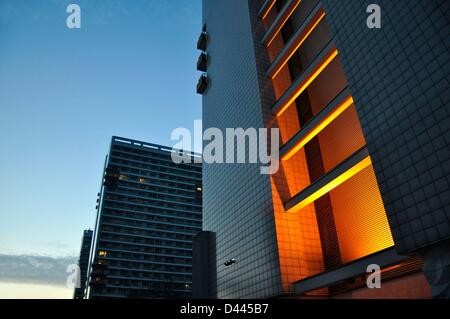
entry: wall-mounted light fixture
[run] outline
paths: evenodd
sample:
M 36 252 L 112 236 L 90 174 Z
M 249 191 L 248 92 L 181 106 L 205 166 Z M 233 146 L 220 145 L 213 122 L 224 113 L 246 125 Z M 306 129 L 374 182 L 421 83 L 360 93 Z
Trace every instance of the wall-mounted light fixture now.
M 236 263 L 238 261 L 234 258 L 233 258 L 229 260 L 224 263 L 225 267 L 229 267 Z

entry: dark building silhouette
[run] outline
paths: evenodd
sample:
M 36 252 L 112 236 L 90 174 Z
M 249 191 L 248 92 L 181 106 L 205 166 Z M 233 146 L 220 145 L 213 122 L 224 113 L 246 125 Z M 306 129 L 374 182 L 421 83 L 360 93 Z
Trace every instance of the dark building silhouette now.
M 201 231 L 193 237 L 193 263 L 192 293 L 192 297 L 198 299 L 208 299 L 217 297 L 213 283 L 216 281 L 216 257 L 215 253 L 216 249 L 216 240 L 215 233 L 208 231 Z
M 91 263 L 89 285 L 89 298 L 187 298 L 191 296 L 192 274 L 192 237 L 202 228 L 202 179 L 201 164 L 192 162 L 177 164 L 171 158 L 172 148 L 113 136 L 108 157 L 105 164 L 103 185 L 99 194 L 98 216 L 96 223 L 93 249 L 91 255 Z M 199 156 L 193 153 L 183 152 L 184 155 L 192 159 Z
M 261 175 L 258 165 L 238 165 L 210 164 L 203 167 L 204 188 L 203 229 L 216 233 L 216 259 L 217 279 L 212 284 L 219 298 L 318 297 L 345 298 L 412 298 L 449 297 L 450 242 L 450 155 L 449 24 L 450 2 L 437 0 L 423 1 L 377 1 L 381 8 L 381 29 L 370 29 L 367 24 L 367 8 L 374 1 L 348 0 L 203 0 L 203 29 L 197 45 L 201 52 L 198 69 L 202 72 L 197 89 L 203 96 L 203 128 L 280 128 L 280 170 L 274 175 Z M 379 290 L 366 288 L 366 269 L 369 264 L 378 264 L 382 270 L 382 286 Z M 238 262 L 231 266 L 223 265 L 234 258 Z
M 87 276 L 89 264 L 89 259 L 92 241 L 93 235 L 93 230 L 84 230 L 81 245 L 80 253 L 78 261 L 78 265 L 80 269 L 80 274 L 79 272 L 80 280 L 80 288 L 75 288 L 74 293 L 74 299 L 84 299 L 86 295 L 86 290 Z

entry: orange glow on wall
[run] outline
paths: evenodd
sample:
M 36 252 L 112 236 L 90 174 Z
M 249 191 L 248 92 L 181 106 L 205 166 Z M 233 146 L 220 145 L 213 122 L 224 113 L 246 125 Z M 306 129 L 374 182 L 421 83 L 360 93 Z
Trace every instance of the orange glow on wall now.
M 292 14 L 295 10 L 302 0 L 296 0 L 291 4 L 291 8 L 289 8 L 281 19 L 269 38 L 267 39 L 265 45 L 269 47 L 271 43 L 283 27 Z
M 353 98 L 350 96 L 333 111 L 315 127 L 306 135 L 300 140 L 297 143 L 290 151 L 285 154 L 281 159 L 285 161 L 289 159 L 302 148 L 311 140 L 316 136 L 323 130 L 335 119 L 341 114 L 350 106 L 354 103 Z
M 298 113 L 296 108 L 292 107 L 286 111 L 283 115 L 277 118 L 277 122 L 280 130 L 281 141 L 281 145 L 287 143 L 300 129 L 300 124 L 298 120 Z
M 278 173 L 270 177 L 272 192 L 272 198 L 273 202 L 277 244 L 282 284 L 282 288 L 284 292 L 293 292 L 293 283 L 297 281 L 317 274 L 324 271 L 322 251 L 315 210 L 313 206 L 308 207 L 303 210 L 301 214 L 286 214 L 283 204 L 283 201 L 290 196 L 287 184 L 297 183 L 306 184 L 310 182 L 305 163 L 304 166 L 297 167 L 296 175 L 291 175 L 292 171 L 287 171 L 280 169 Z
M 321 73 L 334 59 L 338 54 L 338 50 L 334 49 L 326 56 L 324 60 L 305 80 L 299 87 L 280 108 L 276 111 L 276 115 L 279 116 L 283 114 L 283 113 L 308 87 Z
M 340 115 L 323 130 L 317 137 L 319 141 L 321 154 L 324 170 L 324 172 L 328 172 L 344 160 L 366 145 L 366 143 L 359 121 L 354 103 Z
M 267 16 L 272 9 L 275 4 L 277 0 L 271 0 L 271 2 L 265 10 L 262 16 L 261 17 L 262 20 L 266 19 Z
M 367 157 L 340 175 L 330 182 L 325 185 L 303 200 L 291 208 L 286 211 L 289 213 L 297 212 L 304 208 L 335 188 L 352 177 L 365 168 L 371 165 L 371 160 L 369 155 Z
M 366 157 L 287 211 L 284 204 L 311 184 L 305 145 L 316 137 L 319 141 L 321 156 L 324 163 L 325 173 L 350 154 L 363 147 L 365 141 L 354 106 L 353 96 L 349 95 L 325 117 L 313 127 L 283 155 L 280 170 L 270 177 L 278 253 L 283 292 L 293 292 L 293 283 L 297 281 L 326 271 L 322 247 L 321 236 L 317 222 L 316 207 L 314 203 L 317 199 L 328 193 L 330 197 L 329 211 L 335 219 L 336 233 L 343 264 L 392 246 L 393 242 L 384 207 L 373 170 L 370 156 Z M 292 58 L 298 58 L 293 54 L 298 51 L 302 60 L 306 55 L 308 63 L 315 56 L 304 53 L 310 42 L 315 42 L 316 33 L 311 34 L 315 29 L 318 33 L 325 22 L 325 12 L 321 9 L 314 17 L 292 46 L 267 74 L 272 80 L 276 100 L 281 99 L 278 110 L 274 110 L 276 125 L 280 128 L 282 143 L 286 144 L 301 128 L 296 107 L 289 108 L 307 89 L 314 117 L 339 94 L 348 85 L 338 57 L 339 51 L 330 45 L 326 55 L 322 55 L 316 67 L 293 90 L 289 91 L 292 81 L 287 63 Z M 279 32 L 297 6 L 288 9 L 268 38 L 267 48 L 272 62 L 284 47 L 284 42 Z M 275 2 L 266 4 L 271 7 L 264 13 L 265 23 L 269 25 L 275 17 L 275 12 L 270 12 Z M 345 139 L 345 134 L 358 136 L 352 139 Z M 316 48 L 321 48 L 319 41 Z
M 287 64 L 290 59 L 305 41 L 314 30 L 320 22 L 324 19 L 325 15 L 325 11 L 324 13 L 323 11 L 317 15 L 316 18 L 311 21 L 312 25 L 306 32 L 303 36 L 299 36 L 299 38 L 294 42 L 292 46 L 284 57 L 282 57 L 281 61 L 277 66 L 269 75 L 272 80 L 276 77 L 282 68 Z
M 370 165 L 353 177 L 341 185 L 330 192 L 330 197 L 333 209 L 333 213 L 343 262 L 347 263 L 393 246 L 394 244 L 383 202 L 378 187 L 373 167 Z

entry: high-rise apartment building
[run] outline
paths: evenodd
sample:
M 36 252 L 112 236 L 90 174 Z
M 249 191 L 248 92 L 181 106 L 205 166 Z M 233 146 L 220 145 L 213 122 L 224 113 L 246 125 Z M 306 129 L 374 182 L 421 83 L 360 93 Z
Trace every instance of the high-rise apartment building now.
M 191 296 L 192 272 L 192 238 L 202 227 L 202 180 L 201 163 L 185 163 L 177 164 L 171 159 L 172 148 L 119 137 L 113 137 L 105 165 L 103 183 L 98 201 L 98 211 L 92 252 L 89 285 L 89 298 L 186 298 Z M 197 154 L 186 152 L 182 154 L 193 159 Z
M 316 0 L 203 0 L 203 29 L 197 45 L 202 52 L 197 65 L 202 74 L 196 90 L 203 95 L 203 128 L 280 128 L 280 170 L 274 175 L 261 175 L 257 164 L 203 164 L 203 230 L 216 233 L 217 281 L 209 283 L 219 298 L 262 298 L 282 296 L 349 297 L 423 298 L 449 296 L 450 232 L 450 111 L 449 2 L 440 0 L 414 1 Z M 382 285 L 380 289 L 368 289 L 366 285 L 367 265 L 376 264 L 381 268 Z M 371 28 L 367 21 L 375 1 L 381 11 L 381 28 Z
M 78 261 L 79 271 L 79 280 L 80 286 L 74 289 L 74 299 L 84 299 L 86 295 L 86 287 L 87 277 L 89 265 L 89 259 L 92 241 L 93 235 L 93 231 L 88 229 L 89 230 L 84 230 L 82 239 L 81 244 L 80 253 Z

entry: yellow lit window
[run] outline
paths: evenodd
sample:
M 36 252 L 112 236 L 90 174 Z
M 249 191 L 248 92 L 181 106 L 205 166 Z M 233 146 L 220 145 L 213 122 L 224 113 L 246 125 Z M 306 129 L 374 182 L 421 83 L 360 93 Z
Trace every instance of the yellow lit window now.
M 99 252 L 99 256 L 101 257 L 105 257 L 107 254 L 107 252 L 102 250 L 100 251 Z

